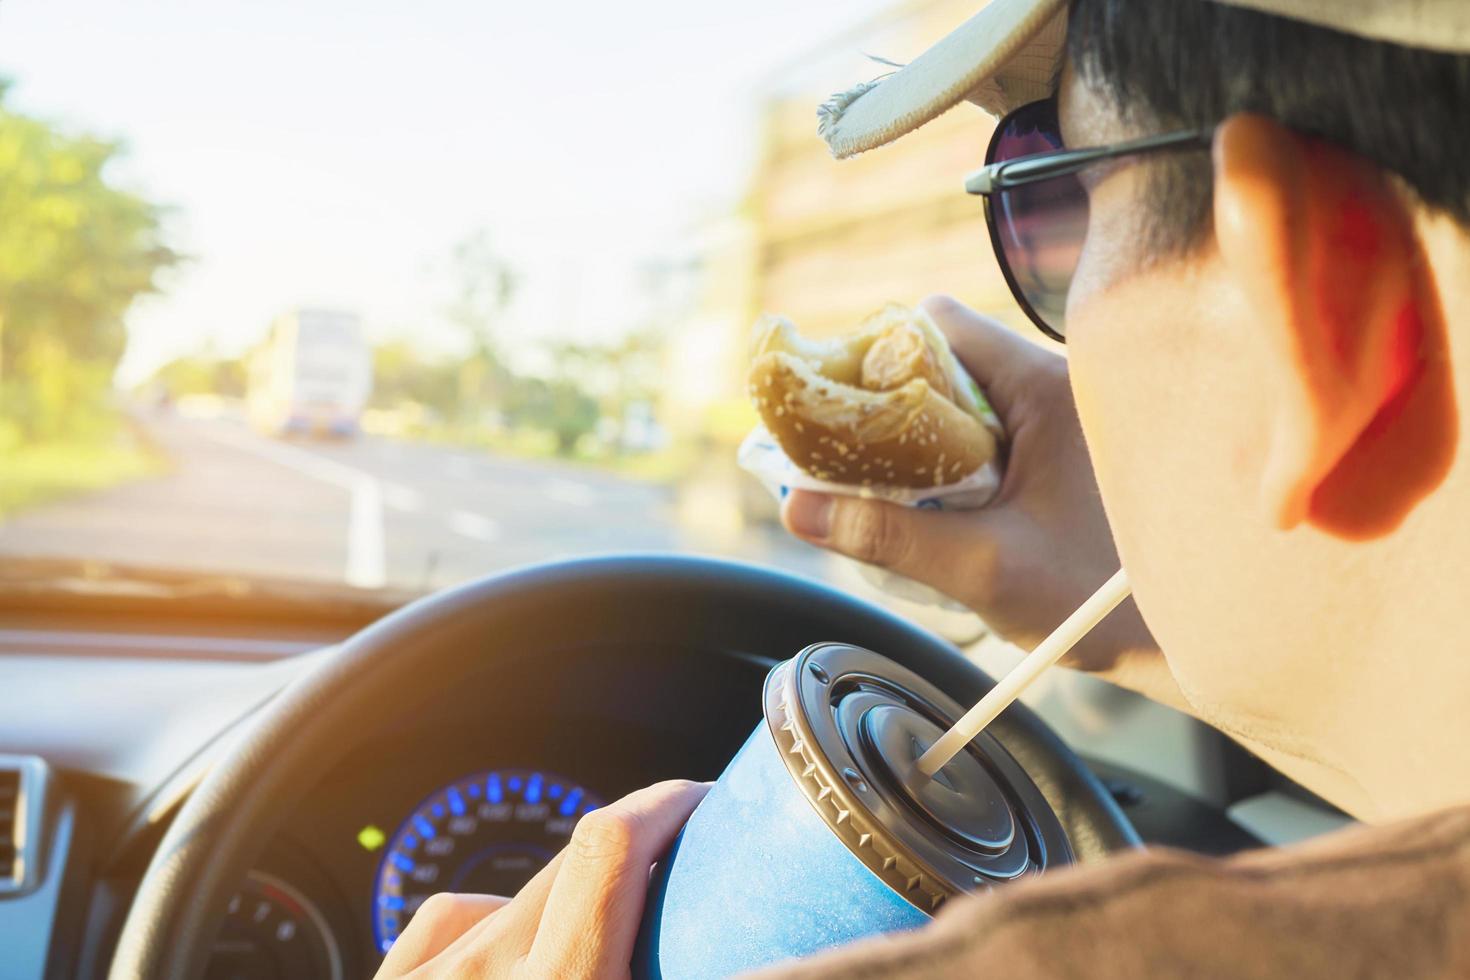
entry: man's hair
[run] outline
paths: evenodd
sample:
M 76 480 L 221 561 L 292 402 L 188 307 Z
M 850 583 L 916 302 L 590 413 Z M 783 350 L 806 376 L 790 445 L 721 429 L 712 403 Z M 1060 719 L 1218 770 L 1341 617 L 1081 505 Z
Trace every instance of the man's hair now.
M 1298 132 L 1332 141 L 1398 175 L 1425 205 L 1470 228 L 1470 57 L 1381 42 L 1209 0 L 1072 0 L 1067 50 L 1082 81 L 1114 104 L 1126 125 L 1142 134 L 1213 125 L 1240 110 L 1263 114 Z M 1198 151 L 1163 154 L 1147 162 L 1148 243 L 1154 256 L 1189 252 L 1212 227 L 1212 168 L 1207 154 Z

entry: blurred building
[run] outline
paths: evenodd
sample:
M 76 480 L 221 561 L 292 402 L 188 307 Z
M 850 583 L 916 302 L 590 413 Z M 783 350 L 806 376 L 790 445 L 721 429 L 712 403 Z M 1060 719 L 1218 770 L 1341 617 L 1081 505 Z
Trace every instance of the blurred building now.
M 912 303 L 933 291 L 949 292 L 982 309 L 1011 320 L 1017 314 L 992 253 L 979 199 L 963 193 L 963 176 L 981 165 L 994 121 L 979 109 L 961 106 L 890 146 L 845 161 L 835 162 L 815 132 L 815 107 L 832 93 L 892 70 L 866 55 L 905 63 L 977 11 L 978 0 L 906 0 L 875 20 L 842 33 L 774 77 L 765 101 L 763 151 L 751 194 L 751 213 L 757 232 L 754 306 L 787 315 L 808 332 L 821 335 L 851 329 L 862 317 L 890 301 Z

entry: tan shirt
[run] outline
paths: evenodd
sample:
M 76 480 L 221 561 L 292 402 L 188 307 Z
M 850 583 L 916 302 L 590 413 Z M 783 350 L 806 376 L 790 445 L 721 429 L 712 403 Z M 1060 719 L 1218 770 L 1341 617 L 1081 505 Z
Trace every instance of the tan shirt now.
M 894 978 L 979 977 L 1005 980 L 1060 977 L 1096 979 L 1157 977 L 1304 978 L 1470 978 L 1470 806 L 1392 825 L 1354 828 L 1290 848 L 1256 851 L 1217 861 L 1162 849 L 1050 874 L 1011 887 L 949 903 L 932 925 L 916 932 L 876 939 L 758 975 L 766 980 L 873 977 Z

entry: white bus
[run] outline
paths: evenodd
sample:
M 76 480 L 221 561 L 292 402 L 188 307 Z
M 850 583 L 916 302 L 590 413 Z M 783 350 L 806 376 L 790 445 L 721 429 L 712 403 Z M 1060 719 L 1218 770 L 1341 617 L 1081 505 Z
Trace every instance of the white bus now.
M 259 430 L 278 436 L 307 435 L 348 437 L 356 434 L 372 384 L 372 355 L 355 313 L 317 309 L 301 309 L 282 315 L 274 321 L 265 342 L 250 359 L 248 378 L 248 402 L 251 421 Z

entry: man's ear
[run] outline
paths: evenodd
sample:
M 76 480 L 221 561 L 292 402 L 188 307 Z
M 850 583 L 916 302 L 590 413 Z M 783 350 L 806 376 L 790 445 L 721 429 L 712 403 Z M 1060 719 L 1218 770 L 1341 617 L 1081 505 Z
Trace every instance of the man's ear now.
M 1348 151 L 1298 135 L 1268 118 L 1241 113 L 1219 126 L 1214 143 L 1215 229 L 1221 255 L 1256 313 L 1255 322 L 1240 327 L 1261 331 L 1271 364 L 1263 365 L 1276 400 L 1268 407 L 1269 435 L 1260 483 L 1261 502 L 1273 524 L 1287 530 L 1304 521 L 1341 537 L 1364 538 L 1390 532 L 1446 474 L 1458 438 L 1442 316 L 1406 204 L 1380 170 Z

